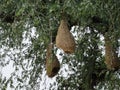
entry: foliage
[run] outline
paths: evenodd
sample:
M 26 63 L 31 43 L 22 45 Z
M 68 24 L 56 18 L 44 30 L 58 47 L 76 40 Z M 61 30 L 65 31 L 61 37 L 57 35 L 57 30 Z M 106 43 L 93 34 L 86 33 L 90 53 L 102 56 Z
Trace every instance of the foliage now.
M 99 47 L 105 45 L 101 38 L 107 32 L 116 39 L 113 42 L 116 49 L 118 53 L 120 53 L 119 48 L 120 43 L 118 42 L 120 38 L 120 26 L 119 28 L 120 22 L 120 0 L 1 0 L 0 7 L 0 66 L 4 68 L 6 66 L 11 62 L 13 62 L 14 71 L 8 79 L 2 76 L 0 72 L 0 89 L 5 90 L 9 86 L 17 90 L 27 89 L 38 90 L 37 85 L 39 85 L 42 79 L 42 75 L 45 69 L 46 47 L 51 41 L 51 32 L 52 34 L 52 41 L 55 42 L 56 33 L 60 22 L 61 16 L 62 11 L 66 12 L 69 25 L 69 27 L 76 26 L 72 32 L 77 34 L 75 35 L 76 39 L 76 51 L 74 54 L 70 55 L 63 54 L 63 59 L 61 64 L 66 64 L 69 68 L 68 72 L 74 72 L 71 74 L 68 73 L 68 77 L 65 78 L 61 71 L 57 76 L 55 84 L 57 84 L 59 90 L 73 90 L 71 89 L 80 90 L 90 90 L 97 89 L 97 90 L 101 89 L 114 90 L 112 89 L 120 90 L 119 86 L 120 82 L 119 77 L 119 70 L 115 71 L 111 71 L 107 70 L 104 61 L 104 54 L 101 54 L 104 52 L 104 48 L 102 49 Z M 55 85 L 51 85 L 51 89 L 56 89 Z

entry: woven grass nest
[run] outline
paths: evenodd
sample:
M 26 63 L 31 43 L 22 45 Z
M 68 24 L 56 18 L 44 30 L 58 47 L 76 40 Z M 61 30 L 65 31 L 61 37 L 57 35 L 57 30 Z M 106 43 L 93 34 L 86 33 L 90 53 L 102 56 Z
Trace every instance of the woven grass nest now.
M 67 21 L 66 19 L 62 19 L 60 23 L 60 26 L 59 26 L 56 38 L 56 45 L 57 47 L 62 49 L 65 53 L 74 53 L 75 49 L 75 41 L 73 36 L 70 32 L 68 28 Z
M 47 47 L 46 60 L 46 70 L 48 77 L 52 77 L 51 78 L 55 76 L 59 71 L 60 67 L 60 64 L 57 58 L 53 52 L 53 44 L 49 44 L 48 49 Z
M 108 36 L 105 36 L 105 63 L 108 69 L 111 70 L 115 70 L 120 68 L 120 61 L 117 55 L 117 54 L 114 49 L 111 41 Z

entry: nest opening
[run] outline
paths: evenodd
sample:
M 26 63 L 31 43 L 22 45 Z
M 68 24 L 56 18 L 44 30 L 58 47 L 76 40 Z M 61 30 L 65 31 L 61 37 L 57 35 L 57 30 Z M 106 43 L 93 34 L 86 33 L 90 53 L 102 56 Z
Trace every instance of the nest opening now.
M 58 73 L 58 72 L 60 68 L 61 67 L 54 67 L 52 70 L 53 73 Z
M 66 50 L 63 52 L 70 54 L 72 52 L 70 50 Z

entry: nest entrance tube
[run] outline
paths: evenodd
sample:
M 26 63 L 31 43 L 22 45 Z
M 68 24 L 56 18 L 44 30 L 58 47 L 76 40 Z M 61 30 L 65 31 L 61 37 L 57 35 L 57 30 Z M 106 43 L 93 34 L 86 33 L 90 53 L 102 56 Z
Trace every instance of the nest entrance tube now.
M 113 47 L 110 37 L 106 35 L 105 38 L 105 63 L 108 69 L 111 70 L 119 69 L 120 67 L 120 61 L 116 52 L 115 53 L 115 49 Z
M 67 21 L 67 20 L 65 17 L 61 20 L 60 25 L 61 26 L 59 26 L 56 38 L 56 46 L 59 48 L 64 49 L 62 50 L 66 53 L 74 53 L 75 49 L 75 41 L 73 36 L 70 32 L 68 28 Z
M 51 78 L 55 76 L 59 71 L 60 67 L 60 64 L 56 56 L 53 52 L 53 44 L 52 43 L 48 45 L 46 56 L 46 70 L 48 77 L 52 77 Z

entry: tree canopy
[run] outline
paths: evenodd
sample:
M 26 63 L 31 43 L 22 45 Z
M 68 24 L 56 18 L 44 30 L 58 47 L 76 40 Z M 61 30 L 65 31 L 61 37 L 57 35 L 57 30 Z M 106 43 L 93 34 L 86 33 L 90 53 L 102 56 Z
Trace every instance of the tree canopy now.
M 11 62 L 13 63 L 13 67 L 14 71 L 9 78 L 4 77 L 0 71 L 0 87 L 2 90 L 6 90 L 8 86 L 16 90 L 30 89 L 35 90 L 40 90 L 40 84 L 42 81 L 45 82 L 43 86 L 46 90 L 46 85 L 48 81 L 42 79 L 45 72 L 46 48 L 51 41 L 51 36 L 53 44 L 56 38 L 57 32 L 62 16 L 62 12 L 64 12 L 67 18 L 69 28 L 71 31 L 75 39 L 76 47 L 75 53 L 71 54 L 66 54 L 62 51 L 59 48 L 55 47 L 54 53 L 61 55 L 62 58 L 60 63 L 62 68 L 59 72 L 55 77 L 55 82 L 50 85 L 49 90 L 56 90 L 54 89 L 61 90 L 98 90 L 102 89 L 107 90 L 120 90 L 120 73 L 119 69 L 111 70 L 107 69 L 105 62 L 104 64 L 105 58 L 105 51 L 104 44 L 105 46 L 104 36 L 107 35 L 110 37 L 111 43 L 113 46 L 118 58 L 120 57 L 120 15 L 120 0 L 1 0 L 0 7 L 0 67 L 3 68 Z M 64 69 L 67 64 L 68 69 Z M 64 74 L 67 74 L 67 77 L 64 77 Z M 57 51 L 60 50 L 60 52 Z

